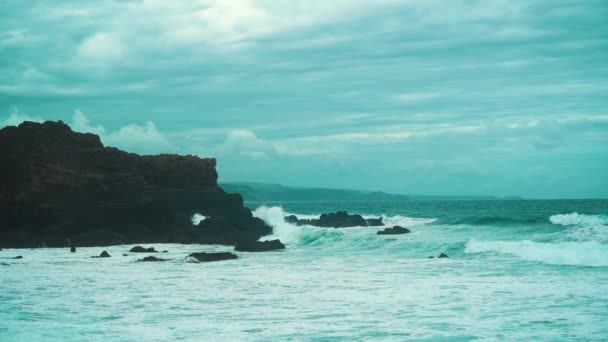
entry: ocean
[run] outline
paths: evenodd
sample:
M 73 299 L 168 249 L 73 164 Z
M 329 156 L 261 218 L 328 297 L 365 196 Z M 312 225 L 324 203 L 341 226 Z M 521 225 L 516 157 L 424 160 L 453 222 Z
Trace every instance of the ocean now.
M 189 253 L 203 251 L 232 251 L 230 246 L 155 244 L 156 250 L 169 250 L 161 256 L 172 260 L 154 263 L 136 262 L 143 256 L 127 252 L 132 246 L 81 248 L 74 254 L 65 249 L 5 249 L 0 252 L 0 341 L 275 341 L 280 340 L 347 341 L 370 340 L 414 341 L 451 341 L 488 340 L 607 341 L 608 333 L 608 200 L 518 200 L 510 201 L 420 201 L 363 203 L 326 202 L 246 203 L 259 217 L 274 227 L 274 234 L 266 239 L 279 238 L 288 246 L 286 250 L 261 253 L 238 253 L 238 260 L 191 264 L 184 259 Z M 401 225 L 413 231 L 405 235 L 379 236 L 377 227 L 329 228 L 299 227 L 286 223 L 283 216 L 293 213 L 302 218 L 340 210 L 382 218 L 387 226 Z M 112 258 L 91 259 L 106 249 Z M 445 252 L 450 258 L 427 258 Z M 24 259 L 11 259 L 20 254 Z

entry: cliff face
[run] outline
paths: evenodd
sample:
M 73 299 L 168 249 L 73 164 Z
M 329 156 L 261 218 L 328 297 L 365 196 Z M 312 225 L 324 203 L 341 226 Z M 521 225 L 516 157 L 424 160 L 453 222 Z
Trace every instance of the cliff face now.
M 217 184 L 216 159 L 174 155 L 141 156 L 104 146 L 97 135 L 76 133 L 62 122 L 49 122 L 41 123 L 25 122 L 17 127 L 9 126 L 0 130 L 0 247 L 25 247 L 78 245 L 83 246 L 108 245 L 121 243 L 160 242 L 195 243 L 218 243 L 232 245 L 245 241 L 253 241 L 273 230 L 257 218 L 252 217 L 250 210 L 244 207 L 240 194 L 227 194 Z M 190 219 L 195 212 L 208 217 L 197 226 L 193 226 Z

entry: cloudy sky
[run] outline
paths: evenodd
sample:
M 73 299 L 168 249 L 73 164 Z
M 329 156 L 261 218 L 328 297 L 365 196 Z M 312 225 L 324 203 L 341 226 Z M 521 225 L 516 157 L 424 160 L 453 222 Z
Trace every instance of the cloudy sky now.
M 0 127 L 28 120 L 64 120 L 76 130 L 99 133 L 106 144 L 141 153 L 185 153 L 218 157 L 220 181 L 261 181 L 290 185 L 381 190 L 395 193 L 520 195 L 537 198 L 573 198 L 608 197 L 608 2 L 604 0 L 573 1 L 533 0 L 476 1 L 472 0 L 337 0 L 65 1 L 4 0 L 0 5 Z

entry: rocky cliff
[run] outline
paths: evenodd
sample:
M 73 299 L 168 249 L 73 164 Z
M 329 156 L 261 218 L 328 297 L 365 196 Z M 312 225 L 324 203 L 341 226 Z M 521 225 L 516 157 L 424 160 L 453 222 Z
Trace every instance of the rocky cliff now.
M 22 247 L 97 246 L 124 243 L 143 243 L 160 242 L 225 244 L 229 245 L 256 240 L 260 237 L 271 233 L 272 229 L 251 215 L 251 211 L 243 206 L 243 198 L 238 194 L 226 194 L 217 184 L 216 159 L 191 156 L 168 155 L 142 156 L 103 146 L 97 135 L 76 133 L 60 121 L 41 123 L 25 122 L 17 127 L 11 126 L 0 129 L 0 247 Z M 207 217 L 197 226 L 192 225 L 191 218 L 195 212 Z

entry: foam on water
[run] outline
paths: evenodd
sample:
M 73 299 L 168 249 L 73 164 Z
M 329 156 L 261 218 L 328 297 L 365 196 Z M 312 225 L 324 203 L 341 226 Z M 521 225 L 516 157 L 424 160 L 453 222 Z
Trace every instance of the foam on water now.
M 603 245 L 599 243 L 591 241 L 587 242 L 571 242 L 549 243 L 534 242 L 529 240 L 517 241 L 478 241 L 473 239 L 467 242 L 465 249 L 465 253 L 479 253 L 492 252 L 500 254 L 504 254 L 513 255 L 528 261 L 537 261 L 549 264 L 564 265 L 592 266 L 597 267 L 604 266 L 608 266 L 608 245 Z
M 553 215 L 549 217 L 549 221 L 554 224 L 559 225 L 604 225 L 608 224 L 608 216 L 600 215 L 587 215 L 579 214 L 575 212 L 575 213 Z
M 367 249 L 374 248 L 384 244 L 386 240 L 376 238 L 376 232 L 377 230 L 398 225 L 404 227 L 410 227 L 434 222 L 436 219 L 418 218 L 414 218 L 397 215 L 393 216 L 383 215 L 381 217 L 385 225 L 376 227 L 352 227 L 339 229 L 303 226 L 298 226 L 285 221 L 285 216 L 291 215 L 295 215 L 300 219 L 318 219 L 320 215 L 311 215 L 295 214 L 286 212 L 280 207 L 275 207 L 261 206 L 253 211 L 253 215 L 263 220 L 273 228 L 273 234 L 262 238 L 262 240 L 266 240 L 279 239 L 289 245 L 322 245 L 327 244 L 334 248 L 340 248 L 347 247 Z M 364 215 L 365 219 L 378 218 L 378 215 Z

